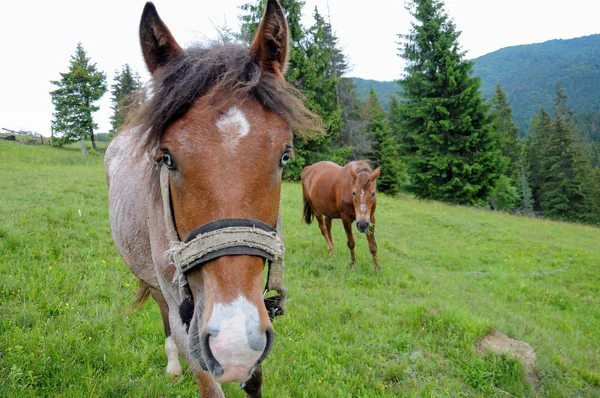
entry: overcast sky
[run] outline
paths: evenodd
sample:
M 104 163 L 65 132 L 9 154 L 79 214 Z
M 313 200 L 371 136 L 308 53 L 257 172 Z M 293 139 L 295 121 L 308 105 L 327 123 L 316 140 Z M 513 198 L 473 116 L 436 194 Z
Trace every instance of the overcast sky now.
M 139 47 L 138 26 L 145 0 L 14 1 L 4 0 L 0 2 L 0 36 L 2 40 L 0 56 L 0 127 L 35 131 L 49 137 L 53 108 L 49 92 L 56 88 L 49 81 L 61 79 L 59 73 L 68 71 L 69 62 L 78 42 L 82 43 L 88 55 L 107 76 L 110 87 L 114 73 L 127 63 L 147 81 L 148 77 Z M 446 10 L 461 33 L 460 44 L 471 59 L 510 46 L 543 42 L 552 39 L 566 39 L 600 33 L 596 0 L 445 0 Z M 305 0 L 304 13 L 305 24 L 310 25 L 315 5 L 322 15 L 330 15 L 331 24 L 352 67 L 347 76 L 386 81 L 399 79 L 403 66 L 402 59 L 398 57 L 398 34 L 406 34 L 410 28 L 410 18 L 402 0 Z M 237 32 L 239 7 L 248 0 L 154 0 L 157 10 L 179 43 L 184 47 L 195 41 L 216 37 L 216 28 L 225 24 Z M 94 116 L 101 132 L 109 131 L 110 95 L 108 91 L 99 103 L 101 109 Z

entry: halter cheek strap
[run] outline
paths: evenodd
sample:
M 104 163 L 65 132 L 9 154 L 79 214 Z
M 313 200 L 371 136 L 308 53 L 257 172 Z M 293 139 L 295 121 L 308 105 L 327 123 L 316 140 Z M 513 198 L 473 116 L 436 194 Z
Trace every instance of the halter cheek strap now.
M 184 242 L 180 241 L 173 219 L 170 199 L 169 174 L 167 167 L 163 166 L 160 172 L 161 193 L 163 200 L 163 208 L 168 238 L 170 242 L 170 249 L 166 251 L 165 255 L 176 268 L 173 283 L 178 283 L 181 301 L 190 297 L 189 291 L 186 287 L 188 283 L 186 274 L 192 269 L 221 256 L 238 255 L 248 255 L 261 257 L 267 260 L 269 268 L 265 293 L 272 290 L 278 293 L 276 297 L 265 298 L 265 304 L 271 318 L 284 312 L 283 302 L 286 294 L 286 289 L 283 284 L 283 256 L 284 248 L 282 240 L 281 217 L 279 212 L 275 228 L 259 220 L 234 218 L 218 220 L 204 225 L 195 229 L 189 234 Z

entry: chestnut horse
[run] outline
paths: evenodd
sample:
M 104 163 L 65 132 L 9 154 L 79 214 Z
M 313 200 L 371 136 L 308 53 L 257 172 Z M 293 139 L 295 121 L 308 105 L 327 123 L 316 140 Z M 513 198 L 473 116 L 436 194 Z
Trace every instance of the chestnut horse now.
M 304 202 L 304 219 L 307 224 L 311 223 L 313 216 L 317 219 L 321 231 L 326 241 L 329 252 L 333 255 L 333 242 L 331 234 L 331 224 L 333 218 L 341 218 L 347 237 L 347 242 L 351 255 L 351 265 L 356 268 L 354 251 L 355 243 L 352 232 L 352 223 L 355 219 L 359 233 L 366 233 L 369 246 L 373 259 L 375 269 L 379 269 L 375 236 L 376 180 L 380 173 L 380 167 L 373 171 L 367 162 L 363 160 L 348 163 L 342 167 L 333 162 L 323 161 L 304 168 L 302 175 L 302 186 Z
M 151 294 L 159 307 L 166 336 L 165 351 L 168 358 L 167 373 L 181 377 L 182 371 L 178 356 L 181 352 L 195 377 L 202 397 L 223 397 L 221 382 L 239 381 L 249 397 L 261 397 L 261 364 L 273 344 L 273 326 L 263 298 L 265 260 L 282 261 L 283 246 L 274 226 L 278 225 L 282 170 L 292 154 L 293 131 L 322 131 L 318 117 L 307 110 L 297 93 L 283 78 L 287 62 L 289 39 L 285 14 L 276 0 L 268 0 L 263 17 L 251 46 L 233 44 L 181 49 L 151 3 L 146 3 L 139 29 L 143 57 L 152 76 L 152 94 L 134 119 L 111 143 L 106 152 L 105 163 L 109 194 L 110 223 L 114 242 L 125 263 L 141 282 L 136 305 Z

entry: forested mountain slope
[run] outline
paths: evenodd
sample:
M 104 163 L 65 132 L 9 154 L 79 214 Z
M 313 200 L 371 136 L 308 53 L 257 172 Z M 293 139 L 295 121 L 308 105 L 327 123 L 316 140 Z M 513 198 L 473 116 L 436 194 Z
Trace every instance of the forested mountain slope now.
M 527 134 L 531 117 L 543 107 L 549 110 L 553 105 L 557 83 L 561 85 L 568 96 L 568 106 L 578 114 L 600 112 L 600 34 L 565 40 L 552 40 L 542 43 L 507 47 L 474 59 L 475 63 L 473 74 L 482 78 L 481 92 L 485 98 L 492 98 L 497 83 L 501 85 L 508 98 L 513 110 L 514 119 L 519 127 L 521 135 Z M 384 82 L 354 78 L 359 96 L 363 99 L 367 97 L 369 88 L 373 87 L 386 110 L 390 95 L 398 94 L 400 87 L 395 81 Z
M 531 117 L 543 107 L 550 109 L 553 105 L 557 83 L 561 85 L 568 97 L 568 106 L 577 113 L 600 111 L 600 34 L 567 40 L 553 40 L 542 43 L 503 48 L 475 59 L 474 73 L 482 78 L 482 95 L 489 99 L 494 95 L 495 85 L 500 84 L 507 95 L 513 110 L 514 119 L 523 134 L 527 131 Z

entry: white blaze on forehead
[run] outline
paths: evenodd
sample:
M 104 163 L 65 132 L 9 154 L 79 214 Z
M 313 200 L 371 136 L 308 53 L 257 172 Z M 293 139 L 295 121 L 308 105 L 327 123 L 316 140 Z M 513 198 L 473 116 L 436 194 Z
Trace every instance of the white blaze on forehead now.
M 250 125 L 243 111 L 234 106 L 228 110 L 225 114 L 218 119 L 215 124 L 217 128 L 223 135 L 223 141 L 222 145 L 228 150 L 234 152 L 241 138 L 247 135 L 250 131 Z
M 361 189 L 360 194 L 360 207 L 359 205 L 360 214 L 364 215 L 367 211 L 367 206 L 365 202 L 365 193 L 364 189 Z

